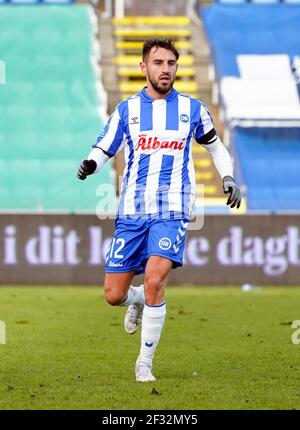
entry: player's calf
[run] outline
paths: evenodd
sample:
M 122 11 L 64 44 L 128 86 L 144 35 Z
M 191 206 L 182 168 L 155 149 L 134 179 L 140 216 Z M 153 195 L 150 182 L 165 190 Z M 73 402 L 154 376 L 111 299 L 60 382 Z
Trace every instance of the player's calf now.
M 130 287 L 127 298 L 120 306 L 128 306 L 125 316 L 124 321 L 124 327 L 126 332 L 130 334 L 134 334 L 141 325 L 145 299 L 144 296 L 144 286 L 142 285 L 138 287 Z

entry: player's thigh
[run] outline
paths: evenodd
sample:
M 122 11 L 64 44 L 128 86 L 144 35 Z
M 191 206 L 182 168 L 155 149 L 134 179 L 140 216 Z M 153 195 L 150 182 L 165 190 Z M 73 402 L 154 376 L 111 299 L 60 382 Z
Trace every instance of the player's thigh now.
M 125 219 L 123 220 L 118 220 L 115 232 L 106 256 L 105 269 L 106 274 L 111 273 L 115 273 L 119 274 L 132 272 L 139 273 L 143 262 L 147 259 L 147 241 L 148 231 L 146 222 L 143 220 L 130 220 Z
M 172 262 L 172 269 L 183 265 L 183 260 L 188 222 L 181 219 L 177 220 L 156 220 L 151 226 L 149 232 L 147 246 L 147 254 L 148 258 L 152 256 L 159 256 Z

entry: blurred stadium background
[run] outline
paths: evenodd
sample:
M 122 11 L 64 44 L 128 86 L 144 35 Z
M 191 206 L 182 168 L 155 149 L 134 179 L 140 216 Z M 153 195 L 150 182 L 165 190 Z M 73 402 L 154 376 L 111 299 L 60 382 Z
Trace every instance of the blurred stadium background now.
M 294 0 L 282 2 L 270 0 L 247 2 L 235 0 L 211 1 L 160 1 L 142 2 L 131 0 L 78 1 L 60 0 L 0 0 L 0 178 L 1 284 L 13 283 L 30 284 L 97 284 L 102 281 L 105 250 L 113 231 L 113 219 L 104 219 L 113 211 L 123 167 L 122 153 L 108 163 L 100 173 L 81 183 L 75 176 L 79 161 L 86 156 L 109 115 L 120 100 L 140 90 L 144 82 L 138 67 L 142 42 L 153 35 L 173 37 L 181 53 L 176 89 L 199 98 L 206 104 L 214 119 L 216 128 L 232 155 L 236 177 L 243 190 L 243 205 L 240 211 L 227 209 L 219 177 L 206 151 L 195 143 L 193 148 L 197 183 L 196 215 L 205 214 L 203 228 L 190 232 L 186 253 L 186 266 L 171 279 L 172 283 L 228 284 L 253 283 L 276 285 L 299 284 L 300 138 L 300 63 L 299 40 L 300 1 Z M 107 191 L 97 190 L 98 184 L 107 184 Z M 103 196 L 109 196 L 110 204 L 101 204 Z
M 0 409 L 149 409 L 288 409 L 299 408 L 299 352 L 290 339 L 292 322 L 299 319 L 299 290 L 286 287 L 300 285 L 300 91 L 300 0 L 278 1 L 272 0 L 174 1 L 100 0 L 74 2 L 66 0 L 0 0 L 0 392 Z M 139 335 L 129 339 L 122 329 L 123 309 L 112 309 L 105 303 L 101 289 L 86 286 L 103 284 L 105 252 L 114 230 L 113 210 L 123 166 L 122 154 L 108 163 L 100 173 L 83 182 L 75 178 L 79 163 L 89 152 L 109 115 L 120 100 L 140 90 L 144 82 L 138 68 L 142 42 L 156 35 L 174 37 L 181 54 L 176 89 L 201 99 L 211 112 L 218 132 L 231 153 L 237 178 L 244 195 L 241 211 L 228 209 L 219 177 L 206 151 L 195 143 L 193 148 L 198 192 L 194 213 L 201 218 L 204 213 L 203 227 L 189 231 L 185 256 L 185 266 L 172 274 L 168 291 L 168 317 L 155 368 L 158 379 L 155 391 L 134 381 L 133 366 L 139 346 Z M 202 285 L 224 288 L 198 288 Z M 29 288 L 14 288 L 25 284 Z

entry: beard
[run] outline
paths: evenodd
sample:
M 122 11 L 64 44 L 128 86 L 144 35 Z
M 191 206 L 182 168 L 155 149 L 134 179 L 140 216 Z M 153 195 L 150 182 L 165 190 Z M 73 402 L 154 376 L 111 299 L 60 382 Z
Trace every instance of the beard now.
M 163 95 L 167 94 L 171 89 L 173 86 L 175 80 L 175 76 L 173 80 L 170 78 L 171 79 L 167 82 L 165 83 L 160 82 L 159 79 L 157 80 L 148 75 L 149 82 L 150 82 L 154 90 Z

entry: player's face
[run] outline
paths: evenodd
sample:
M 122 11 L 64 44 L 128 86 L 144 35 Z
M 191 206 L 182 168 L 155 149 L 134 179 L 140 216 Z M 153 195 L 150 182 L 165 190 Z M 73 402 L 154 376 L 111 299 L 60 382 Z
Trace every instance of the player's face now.
M 176 78 L 176 74 L 178 66 L 176 58 L 173 52 L 169 50 L 159 47 L 153 47 L 145 61 L 140 63 L 141 71 L 146 75 L 148 87 L 150 84 L 154 90 L 160 94 L 167 94 L 172 87 Z

